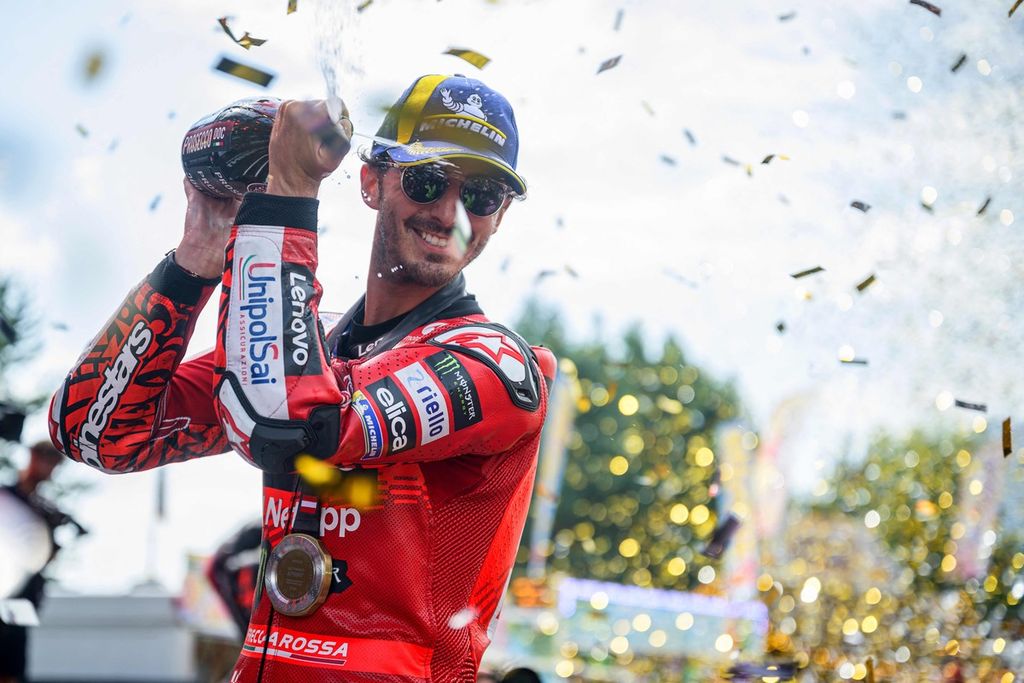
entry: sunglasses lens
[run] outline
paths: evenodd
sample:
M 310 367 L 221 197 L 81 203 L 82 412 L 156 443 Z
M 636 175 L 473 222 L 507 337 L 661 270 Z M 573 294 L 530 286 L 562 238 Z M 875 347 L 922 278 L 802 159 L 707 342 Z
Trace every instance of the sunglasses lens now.
M 404 193 L 413 201 L 424 204 L 434 202 L 444 194 L 448 186 L 448 179 L 446 173 L 438 166 L 434 164 L 426 164 L 426 165 L 407 167 L 403 170 L 401 181 Z
M 466 180 L 462 187 L 460 195 L 465 208 L 470 213 L 479 217 L 485 217 L 494 214 L 500 207 L 506 195 L 506 189 L 500 182 L 486 177 L 474 177 Z

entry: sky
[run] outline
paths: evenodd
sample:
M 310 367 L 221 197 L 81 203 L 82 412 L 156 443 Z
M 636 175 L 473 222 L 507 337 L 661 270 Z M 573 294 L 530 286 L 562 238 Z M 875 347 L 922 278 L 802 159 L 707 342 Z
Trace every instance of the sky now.
M 897 0 L 746 2 L 555 0 L 375 0 L 363 13 L 334 15 L 305 0 L 288 16 L 285 0 L 146 2 L 108 0 L 72 5 L 44 0 L 5 8 L 5 106 L 0 112 L 0 272 L 15 279 L 40 317 L 34 357 L 10 375 L 6 394 L 24 398 L 50 393 L 125 295 L 179 239 L 184 209 L 178 148 L 190 123 L 234 100 L 264 93 L 286 98 L 324 97 L 320 60 L 339 64 L 340 88 L 358 132 L 373 133 L 385 107 L 415 78 L 426 73 L 461 73 L 481 79 L 509 96 L 521 134 L 519 170 L 529 183 L 529 199 L 515 204 L 483 255 L 467 271 L 469 286 L 493 320 L 513 322 L 531 295 L 556 308 L 577 339 L 597 334 L 613 345 L 628 324 L 640 323 L 655 350 L 668 333 L 680 338 L 692 360 L 718 378 L 735 381 L 751 429 L 766 430 L 778 405 L 796 399 L 801 408 L 782 464 L 791 491 L 804 492 L 844 451 L 863 449 L 877 429 L 983 430 L 992 436 L 1005 416 L 1020 416 L 1024 390 L 1013 380 L 1024 329 L 1016 314 L 1021 304 L 1024 138 L 1013 120 L 1024 104 L 1023 16 L 1006 17 L 1011 1 L 941 2 L 942 16 Z M 92 534 L 64 552 L 57 575 L 70 590 L 122 592 L 152 573 L 169 588 L 181 585 L 185 552 L 209 553 L 230 532 L 259 513 L 259 473 L 231 454 L 167 468 L 169 513 L 159 525 L 151 518 L 156 476 L 146 473 L 111 477 L 71 464 L 59 476 L 91 486 L 69 504 Z M 324 185 L 320 197 L 322 310 L 345 310 L 362 291 L 374 216 L 357 197 L 358 160 L 353 153 Z M 211 70 L 222 55 L 273 71 L 277 76 L 268 91 Z M 232 43 L 216 22 L 222 16 L 267 43 L 247 51 Z M 213 307 L 198 324 L 190 350 L 200 352 L 213 344 Z M 492 59 L 482 70 L 442 52 L 453 47 L 474 49 Z M 977 413 L 948 406 L 954 398 L 989 405 L 984 427 Z M 45 436 L 44 416 L 36 415 L 26 425 L 25 442 Z M 87 56 L 103 54 L 103 68 L 92 82 L 83 77 Z M 867 365 L 840 364 L 843 354 L 869 360 Z M 600 63 L 620 55 L 618 66 L 597 74 Z M 818 266 L 824 271 L 796 280 L 790 275 Z M 850 207 L 854 199 L 871 205 L 866 213 Z M 861 293 L 855 288 L 872 274 L 876 280 Z

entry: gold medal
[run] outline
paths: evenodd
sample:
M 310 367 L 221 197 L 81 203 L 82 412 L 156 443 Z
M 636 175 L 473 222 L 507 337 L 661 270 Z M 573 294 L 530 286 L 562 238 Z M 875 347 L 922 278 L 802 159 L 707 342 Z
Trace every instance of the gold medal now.
M 273 607 L 282 614 L 294 617 L 305 616 L 315 611 L 325 600 L 329 592 L 332 576 L 332 561 L 317 539 L 307 534 L 293 533 L 285 536 L 271 552 L 264 581 L 267 594 Z

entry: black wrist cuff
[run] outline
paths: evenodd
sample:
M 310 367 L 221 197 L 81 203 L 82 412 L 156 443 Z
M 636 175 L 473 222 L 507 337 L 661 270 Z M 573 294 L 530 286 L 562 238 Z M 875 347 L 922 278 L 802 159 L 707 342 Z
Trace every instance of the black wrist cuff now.
M 162 260 L 147 278 L 148 283 L 157 292 L 179 303 L 196 306 L 201 299 L 205 290 L 220 283 L 221 278 L 201 278 L 186 271 L 173 260 L 173 250 Z
M 253 192 L 245 194 L 236 218 L 236 225 L 257 225 L 299 228 L 315 232 L 317 228 L 317 215 L 319 200 L 312 198 L 275 195 Z

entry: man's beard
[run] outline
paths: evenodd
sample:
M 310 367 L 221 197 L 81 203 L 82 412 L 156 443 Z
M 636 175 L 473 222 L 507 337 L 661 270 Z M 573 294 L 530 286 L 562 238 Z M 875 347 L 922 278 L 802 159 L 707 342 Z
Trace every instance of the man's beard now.
M 378 256 L 374 265 L 376 271 L 374 275 L 394 282 L 434 288 L 442 287 L 452 280 L 462 268 L 478 256 L 486 243 L 487 239 L 479 240 L 470 245 L 469 257 L 458 268 L 448 264 L 448 259 L 442 254 L 429 254 L 415 259 L 403 258 L 400 252 L 400 244 L 403 240 L 418 239 L 407 226 L 401 225 L 390 207 L 382 206 L 379 211 L 374 241 L 374 251 Z M 429 224 L 434 228 L 433 232 L 443 232 L 447 229 L 428 219 L 410 218 L 408 222 L 414 225 L 418 222 L 422 222 L 425 229 Z

